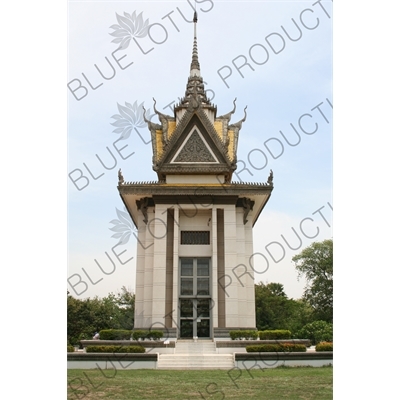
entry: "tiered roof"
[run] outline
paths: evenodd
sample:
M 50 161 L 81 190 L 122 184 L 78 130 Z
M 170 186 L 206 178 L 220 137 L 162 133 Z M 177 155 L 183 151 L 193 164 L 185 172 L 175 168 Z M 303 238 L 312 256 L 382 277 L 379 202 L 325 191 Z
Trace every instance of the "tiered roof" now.
M 236 110 L 236 98 L 233 102 L 233 109 L 226 114 L 217 116 L 217 107 L 208 99 L 201 74 L 197 46 L 197 15 L 195 11 L 194 20 L 194 38 L 190 73 L 186 87 L 185 96 L 174 106 L 174 116 L 164 114 L 157 110 L 154 98 L 154 110 L 160 122 L 155 124 L 144 117 L 151 134 L 153 155 L 153 167 L 159 178 L 154 182 L 125 182 L 120 169 L 118 188 L 122 199 L 137 226 L 138 210 L 142 211 L 156 202 L 192 202 L 194 196 L 199 202 L 204 195 L 214 202 L 227 201 L 247 210 L 245 215 L 254 208 L 253 226 L 273 191 L 273 178 L 272 170 L 266 183 L 232 183 L 232 174 L 236 170 L 238 141 L 239 133 L 243 123 L 246 119 L 246 107 L 242 119 L 233 124 L 229 123 Z M 201 175 L 201 179 L 195 179 L 195 175 Z M 254 201 L 246 197 L 254 196 Z M 185 179 L 180 180 L 184 175 Z

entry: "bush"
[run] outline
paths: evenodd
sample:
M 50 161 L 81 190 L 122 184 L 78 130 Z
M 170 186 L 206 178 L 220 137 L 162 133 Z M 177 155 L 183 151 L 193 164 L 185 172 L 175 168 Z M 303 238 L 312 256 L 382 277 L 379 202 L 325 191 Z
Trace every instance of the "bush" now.
M 333 342 L 333 324 L 325 321 L 319 320 L 321 321 L 315 321 L 305 325 L 305 326 L 296 333 L 297 338 L 305 339 L 309 339 L 313 345 L 322 342 Z
M 134 332 L 133 330 L 132 336 L 133 340 L 137 340 L 136 341 L 140 339 L 145 340 L 145 339 L 147 336 L 148 331 L 142 330 L 135 330 Z
M 238 340 L 242 339 L 251 340 L 256 340 L 258 337 L 258 331 L 256 330 L 233 330 L 229 332 L 229 333 L 232 340 Z
M 155 340 L 160 340 L 163 336 L 163 331 L 159 330 L 151 330 L 148 335 L 148 338 Z
M 136 330 L 132 332 L 132 338 L 135 340 L 143 339 L 142 340 L 148 339 L 159 340 L 163 335 L 163 331 L 159 330 Z
M 102 330 L 99 332 L 100 336 L 100 340 L 128 340 L 132 337 L 132 332 L 133 331 L 129 330 L 128 330 L 106 329 L 108 330 Z
M 246 346 L 246 351 L 249 352 L 306 352 L 306 347 L 304 344 L 284 343 L 278 343 L 274 344 L 270 344 L 252 345 Z
M 75 351 L 74 346 L 70 345 L 67 345 L 67 352 L 74 352 Z
M 290 339 L 291 337 L 291 332 L 288 330 L 266 330 L 264 331 L 260 331 L 259 334 L 260 340 L 273 340 Z
M 87 346 L 86 351 L 88 353 L 145 353 L 145 349 L 141 346 L 126 346 L 104 345 L 97 346 L 93 345 L 90 345 L 92 346 Z
M 333 351 L 333 342 L 320 342 L 320 343 L 316 345 L 315 350 L 320 352 L 329 351 Z

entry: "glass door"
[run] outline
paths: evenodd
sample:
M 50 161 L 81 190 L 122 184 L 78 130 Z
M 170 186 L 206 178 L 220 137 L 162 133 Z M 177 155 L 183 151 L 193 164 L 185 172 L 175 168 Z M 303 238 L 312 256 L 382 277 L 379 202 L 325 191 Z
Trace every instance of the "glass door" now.
M 179 325 L 181 338 L 191 338 L 195 337 L 202 338 L 210 338 L 211 316 L 210 308 L 211 304 L 210 285 L 210 279 L 211 271 L 209 258 L 180 258 L 180 270 L 179 307 Z

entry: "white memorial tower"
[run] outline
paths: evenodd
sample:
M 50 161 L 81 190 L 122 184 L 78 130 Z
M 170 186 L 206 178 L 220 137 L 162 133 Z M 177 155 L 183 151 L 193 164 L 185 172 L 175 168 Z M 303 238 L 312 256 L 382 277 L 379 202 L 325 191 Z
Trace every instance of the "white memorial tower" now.
M 231 118 L 236 109 L 235 100 L 232 112 L 217 117 L 217 109 L 206 96 L 198 58 L 196 30 L 197 16 L 195 12 L 194 19 L 194 39 L 191 65 L 185 95 L 175 107 L 173 116 L 163 114 L 154 107 L 160 123 L 154 123 L 145 119 L 151 133 L 153 156 L 153 167 L 158 179 L 154 182 L 125 182 L 120 171 L 118 189 L 121 197 L 138 231 L 135 303 L 135 329 L 165 329 L 169 338 L 208 338 L 229 337 L 229 329 L 256 329 L 253 260 L 253 227 L 273 191 L 272 171 L 266 183 L 232 183 L 232 175 L 236 168 L 239 132 L 246 117 L 246 109 L 242 120 L 231 124 Z

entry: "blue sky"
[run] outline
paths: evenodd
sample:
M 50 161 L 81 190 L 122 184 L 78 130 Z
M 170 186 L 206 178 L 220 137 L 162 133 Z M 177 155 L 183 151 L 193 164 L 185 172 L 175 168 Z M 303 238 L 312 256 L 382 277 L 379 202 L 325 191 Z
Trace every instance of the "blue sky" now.
M 332 238 L 332 103 L 332 1 L 318 3 L 303 1 L 281 2 L 235 2 L 206 0 L 197 2 L 198 22 L 198 49 L 202 75 L 220 115 L 231 111 L 233 98 L 237 98 L 237 109 L 232 122 L 243 118 L 243 109 L 247 105 L 247 118 L 240 132 L 236 181 L 266 182 L 271 168 L 274 172 L 274 191 L 254 229 L 255 274 L 256 281 L 282 282 L 288 297 L 301 298 L 305 282 L 299 279 L 290 258 L 312 242 Z M 81 297 L 105 296 L 125 286 L 135 290 L 136 241 L 132 235 L 129 242 L 115 250 L 120 256 L 121 264 L 111 249 L 118 243 L 112 234 L 110 221 L 117 218 L 116 209 L 124 210 L 117 189 L 117 171 L 121 167 L 126 181 L 156 180 L 156 175 L 151 166 L 151 145 L 147 128 L 138 128 L 126 139 L 115 144 L 120 149 L 121 157 L 113 144 L 120 136 L 114 129 L 112 116 L 119 113 L 118 105 L 144 103 L 146 108 L 152 107 L 154 96 L 159 110 L 172 115 L 166 105 L 183 97 L 189 72 L 193 38 L 193 24 L 184 20 L 192 18 L 194 1 L 166 2 L 70 2 L 68 12 L 68 170 L 68 274 L 71 294 Z M 150 34 L 131 40 L 126 48 L 113 54 L 119 45 L 112 42 L 115 29 L 110 27 L 119 23 L 116 14 L 123 16 L 134 14 L 150 24 Z M 292 229 L 298 233 L 302 244 L 298 250 L 291 250 L 285 240 L 295 249 L 301 244 Z M 95 65 L 102 71 L 107 80 L 100 75 Z M 96 155 L 103 161 L 108 170 L 101 165 Z M 115 70 L 115 77 L 108 62 L 107 58 Z

